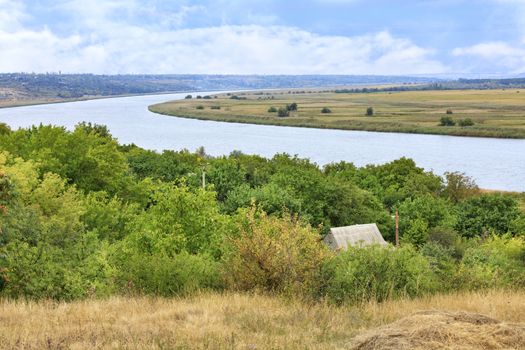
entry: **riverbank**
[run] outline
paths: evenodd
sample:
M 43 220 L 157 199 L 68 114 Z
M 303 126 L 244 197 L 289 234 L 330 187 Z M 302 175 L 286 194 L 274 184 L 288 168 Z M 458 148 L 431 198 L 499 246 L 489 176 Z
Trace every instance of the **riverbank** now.
M 421 348 L 434 349 L 462 345 L 464 349 L 473 349 L 490 345 L 491 349 L 523 348 L 523 343 L 516 343 L 524 338 L 525 306 L 523 292 L 494 291 L 485 293 L 475 292 L 433 296 L 419 299 L 368 303 L 353 307 L 337 307 L 323 303 L 309 304 L 272 297 L 243 294 L 207 294 L 184 298 L 117 297 L 104 300 L 89 300 L 64 303 L 49 301 L 0 301 L 0 312 L 2 323 L 0 330 L 0 349 L 70 348 L 79 349 L 107 348 L 156 349 L 168 348 L 191 349 L 331 349 L 353 348 L 366 343 L 368 337 L 381 340 L 374 332 L 377 327 L 389 325 L 389 329 L 404 326 L 397 334 L 395 341 L 413 341 L 409 335 L 416 332 Z M 458 311 L 469 313 L 453 317 L 451 324 L 437 321 Z M 409 321 L 415 317 L 420 321 L 413 326 Z M 489 331 L 488 327 L 495 332 L 482 334 L 474 332 Z M 381 335 L 388 334 L 388 330 L 381 329 Z M 422 310 L 434 310 L 429 313 L 421 313 Z M 458 322 L 465 327 L 460 330 Z
M 109 95 L 86 96 L 78 98 L 51 99 L 25 99 L 10 101 L 0 101 L 0 109 L 7 108 L 11 108 L 28 106 L 39 105 L 58 104 L 62 103 L 75 102 L 95 100 L 102 99 L 108 99 L 128 97 L 141 96 L 147 96 L 166 95 L 182 93 L 186 93 L 186 91 L 172 91 L 174 92 L 169 92 L 133 94 Z
M 287 91 L 245 92 L 234 95 L 228 94 L 220 94 L 208 99 L 188 99 L 157 104 L 149 106 L 149 110 L 155 113 L 186 118 L 227 122 L 330 129 L 407 133 L 500 138 L 525 139 L 525 117 L 522 113 L 525 101 L 516 90 L 466 90 L 353 93 L 318 92 L 311 90 L 304 91 Z M 281 117 L 277 116 L 277 110 L 297 102 L 297 110 L 288 111 L 289 116 Z M 442 116 L 450 118 L 456 126 L 440 126 Z M 368 107 L 372 108 L 371 115 L 366 115 Z M 472 124 L 468 126 L 459 125 Z

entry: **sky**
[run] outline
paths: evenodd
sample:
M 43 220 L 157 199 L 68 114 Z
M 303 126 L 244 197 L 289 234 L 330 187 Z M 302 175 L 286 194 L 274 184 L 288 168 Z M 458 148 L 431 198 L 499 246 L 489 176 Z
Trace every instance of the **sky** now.
M 202 0 L 196 1 L 158 0 L 0 0 L 0 72 L 46 72 L 116 74 L 347 74 L 459 76 L 525 76 L 525 0 L 290 0 L 286 1 L 262 0 Z

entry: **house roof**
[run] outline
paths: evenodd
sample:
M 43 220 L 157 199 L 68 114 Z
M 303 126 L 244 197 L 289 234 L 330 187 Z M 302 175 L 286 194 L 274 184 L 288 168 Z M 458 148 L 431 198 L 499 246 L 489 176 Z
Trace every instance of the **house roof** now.
M 387 245 L 376 224 L 372 223 L 373 224 L 364 224 L 341 227 L 331 228 L 330 233 L 325 236 L 324 241 L 331 249 L 346 249 L 349 245 L 354 246 L 362 246 L 376 244 L 383 245 Z

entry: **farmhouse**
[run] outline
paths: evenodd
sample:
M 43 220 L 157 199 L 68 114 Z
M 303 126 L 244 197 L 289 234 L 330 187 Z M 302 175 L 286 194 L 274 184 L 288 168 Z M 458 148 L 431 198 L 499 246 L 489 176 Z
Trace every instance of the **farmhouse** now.
M 376 224 L 372 223 L 373 224 L 364 224 L 341 227 L 331 228 L 329 233 L 325 236 L 324 241 L 332 250 L 346 249 L 349 245 L 354 246 L 363 246 L 375 244 L 386 246 L 387 244 L 380 232 Z

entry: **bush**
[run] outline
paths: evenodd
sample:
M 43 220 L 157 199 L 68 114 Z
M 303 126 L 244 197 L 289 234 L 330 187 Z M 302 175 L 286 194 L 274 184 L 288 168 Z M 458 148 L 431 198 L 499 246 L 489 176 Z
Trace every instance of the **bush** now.
M 241 97 L 236 95 L 232 95 L 231 97 L 230 95 L 230 99 L 241 100 L 245 100 L 248 98 L 244 97 Z
M 213 110 L 219 110 L 222 108 L 219 106 L 211 106 L 210 108 Z
M 460 288 L 472 290 L 487 288 L 521 288 L 525 286 L 525 241 L 521 238 L 506 236 L 500 237 L 496 236 L 492 236 L 484 242 L 483 242 L 467 249 L 459 267 L 455 282 L 456 288 Z
M 321 113 L 328 114 L 326 113 L 330 113 L 332 112 L 329 108 L 325 107 L 323 109 L 322 107 Z
M 448 115 L 452 115 L 453 113 L 452 108 L 451 110 L 450 108 L 446 110 L 446 114 Z
M 447 116 L 440 118 L 440 126 L 455 126 L 456 124 L 456 123 L 451 117 Z
M 456 273 L 457 267 L 453 249 L 445 247 L 442 245 L 435 242 L 429 242 L 420 247 L 420 252 L 428 261 L 432 270 L 439 280 L 439 289 L 442 291 L 447 291 L 452 290 L 456 287 L 454 284 L 454 277 Z
M 462 127 L 474 126 L 474 122 L 469 118 L 464 118 L 466 119 L 459 120 L 458 125 Z
M 204 106 L 200 105 L 196 106 L 196 109 L 201 110 L 205 109 L 204 108 Z
M 304 226 L 294 218 L 280 218 L 266 215 L 253 209 L 239 213 L 239 234 L 230 238 L 229 243 L 230 250 L 224 261 L 224 276 L 228 286 L 237 290 L 258 290 L 293 295 L 310 295 L 318 289 L 316 276 L 318 276 L 322 263 L 328 253 L 327 247 L 319 241 L 319 232 L 309 226 Z
M 275 113 L 277 112 L 277 108 L 276 108 L 272 106 L 266 111 L 269 113 Z
M 438 244 L 445 248 L 449 250 L 451 254 L 455 259 L 460 260 L 464 254 L 465 246 L 465 241 L 461 239 L 461 235 L 453 229 L 449 227 L 435 227 L 429 230 L 428 239 L 428 243 L 433 243 Z
M 210 95 L 207 95 L 203 96 L 203 99 L 211 99 L 211 96 Z
M 218 263 L 203 255 L 194 255 L 187 253 L 182 253 L 171 256 L 160 253 L 146 254 L 138 251 L 128 252 L 121 251 L 116 261 L 118 268 L 117 284 L 122 292 L 165 296 L 188 295 L 201 290 L 217 289 L 221 287 Z
M 397 249 L 389 247 L 371 246 L 361 248 L 357 247 L 352 247 L 326 262 L 323 267 L 323 279 L 324 285 L 321 294 L 327 296 L 329 300 L 338 304 L 348 303 L 353 304 L 373 300 L 381 302 L 388 299 L 408 296 L 413 297 L 420 296 L 435 291 L 437 287 L 436 278 L 428 261 L 411 246 L 407 245 Z
M 187 95 L 186 94 L 185 99 L 192 99 L 192 95 Z
M 374 111 L 373 107 L 368 107 L 366 110 L 366 116 L 372 116 L 374 115 Z
M 285 109 L 287 108 L 279 108 L 277 113 L 278 117 L 288 117 L 289 115 L 289 110 Z
M 293 102 L 295 103 L 288 104 L 286 107 L 287 110 L 290 111 L 297 111 L 298 107 L 297 103 Z

